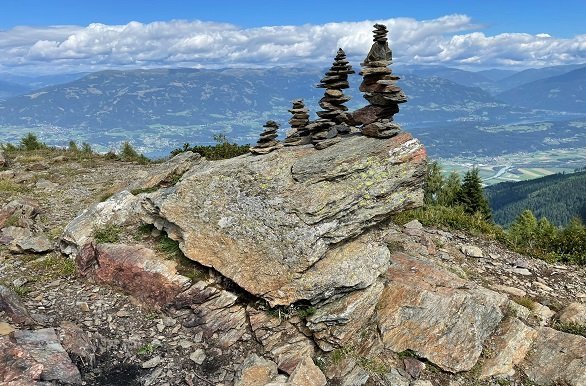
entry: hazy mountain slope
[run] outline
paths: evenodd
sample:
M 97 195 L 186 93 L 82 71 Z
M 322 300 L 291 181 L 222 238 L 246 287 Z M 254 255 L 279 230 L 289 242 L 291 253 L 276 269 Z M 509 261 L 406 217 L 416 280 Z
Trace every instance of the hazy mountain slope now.
M 529 69 L 518 72 L 497 82 L 498 88 L 504 91 L 510 89 L 539 80 L 561 75 L 586 66 L 586 62 L 582 64 L 572 65 L 563 65 L 555 66 L 533 69 Z
M 0 99 L 2 99 L 14 96 L 21 94 L 30 90 L 30 89 L 26 87 L 19 84 L 4 81 L 0 80 Z
M 317 101 L 324 91 L 314 87 L 322 75 L 322 70 L 299 70 L 275 68 L 266 70 L 196 70 L 188 69 L 166 70 L 108 71 L 96 73 L 66 84 L 48 87 L 6 101 L 0 105 L 0 124 L 11 125 L 43 124 L 60 126 L 105 128 L 120 127 L 132 128 L 155 124 L 166 125 L 192 125 L 215 123 L 221 118 L 244 119 L 244 116 L 274 115 L 285 122 L 288 118 L 287 108 L 293 98 L 304 97 L 311 110 L 315 112 Z M 408 74 L 400 83 L 411 101 L 404 106 L 401 120 L 407 124 L 419 122 L 438 122 L 471 119 L 485 120 L 487 111 L 500 119 L 507 115 L 507 107 L 479 88 L 465 87 L 441 78 L 422 78 Z M 352 88 L 346 92 L 353 97 L 348 107 L 356 108 L 367 104 L 357 89 L 360 79 L 356 74 L 351 78 Z
M 398 67 L 397 71 L 401 71 L 401 73 L 415 75 L 421 77 L 439 77 L 464 86 L 473 87 L 489 88 L 494 81 L 480 72 L 475 72 L 441 66 L 413 66 Z
M 529 108 L 586 113 L 586 66 L 561 75 L 539 80 L 519 86 L 498 95 L 498 98 L 508 103 Z
M 496 222 L 503 225 L 509 225 L 524 209 L 530 209 L 537 218 L 545 217 L 555 225 L 566 225 L 572 217 L 579 217 L 586 223 L 586 176 L 586 171 L 569 174 L 557 174 L 532 180 L 520 182 L 501 183 L 487 187 L 486 192 L 493 210 L 493 217 Z

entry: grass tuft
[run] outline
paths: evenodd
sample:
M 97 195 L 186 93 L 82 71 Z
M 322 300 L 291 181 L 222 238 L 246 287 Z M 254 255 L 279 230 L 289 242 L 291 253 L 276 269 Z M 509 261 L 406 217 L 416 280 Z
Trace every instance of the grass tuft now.
M 116 225 L 112 224 L 108 224 L 102 227 L 94 229 L 93 234 L 94 240 L 98 243 L 115 243 L 119 241 L 122 232 L 122 228 Z

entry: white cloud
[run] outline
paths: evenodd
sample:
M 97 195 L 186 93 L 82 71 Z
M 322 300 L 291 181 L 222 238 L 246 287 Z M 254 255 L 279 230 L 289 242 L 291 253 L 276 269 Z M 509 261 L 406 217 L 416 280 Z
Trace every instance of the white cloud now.
M 178 20 L 145 24 L 134 22 L 123 25 L 106 25 L 97 23 L 84 26 L 18 27 L 0 33 L 0 70 L 18 73 L 40 73 L 90 71 L 109 68 L 188 67 L 211 67 L 292 65 L 315 64 L 328 65 L 338 47 L 343 47 L 352 61 L 357 65 L 367 52 L 372 42 L 372 25 L 376 22 L 386 24 L 390 31 L 390 40 L 396 62 L 404 64 L 440 64 L 454 66 L 513 66 L 524 67 L 586 62 L 586 34 L 569 39 L 556 38 L 544 33 L 536 34 L 510 33 L 488 36 L 467 15 L 449 15 L 435 19 L 422 21 L 409 18 L 294 26 L 271 26 L 244 29 L 230 24 L 210 22 Z

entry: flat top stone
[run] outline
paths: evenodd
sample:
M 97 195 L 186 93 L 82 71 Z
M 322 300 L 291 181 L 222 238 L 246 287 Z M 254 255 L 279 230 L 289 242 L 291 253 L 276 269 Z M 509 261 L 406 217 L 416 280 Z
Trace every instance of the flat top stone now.
M 383 268 L 388 249 L 359 239 L 343 244 L 395 212 L 421 204 L 425 152 L 420 143 L 405 133 L 387 141 L 355 136 L 344 139 L 345 146 L 338 145 L 319 151 L 304 146 L 271 153 L 263 157 L 243 156 L 205 164 L 189 171 L 175 187 L 151 195 L 154 214 L 173 226 L 171 232 L 180 242 L 180 246 L 186 256 L 207 266 L 211 266 L 250 292 L 262 296 L 273 304 L 288 304 L 301 299 L 318 301 L 329 291 L 349 287 L 370 285 Z M 319 121 L 312 125 L 327 124 Z

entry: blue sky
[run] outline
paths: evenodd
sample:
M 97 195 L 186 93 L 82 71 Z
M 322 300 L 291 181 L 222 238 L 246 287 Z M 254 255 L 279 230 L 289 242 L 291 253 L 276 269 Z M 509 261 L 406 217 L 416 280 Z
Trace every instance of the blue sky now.
M 243 27 L 255 27 L 269 25 L 298 25 L 307 23 L 320 24 L 329 22 L 356 21 L 371 19 L 401 17 L 412 17 L 418 19 L 432 19 L 449 14 L 460 13 L 468 15 L 476 22 L 487 26 L 486 31 L 490 33 L 517 32 L 536 33 L 546 33 L 560 37 L 568 37 L 586 33 L 586 0 L 458 0 L 358 1 L 280 0 L 276 1 L 240 0 L 209 1 L 165 0 L 3 0 L 0 15 L 0 29 L 7 29 L 20 25 L 42 26 L 64 24 L 86 25 L 95 22 L 107 24 L 125 24 L 131 21 L 147 22 L 175 19 L 193 19 L 231 23 Z
M 48 74 L 72 72 L 85 72 L 109 69 L 171 67 L 202 67 L 297 66 L 328 65 L 338 47 L 343 47 L 352 60 L 360 61 L 370 46 L 372 24 L 377 21 L 388 25 L 395 61 L 406 64 L 441 65 L 468 69 L 541 67 L 554 65 L 586 63 L 586 0 L 545 1 L 541 0 L 446 0 L 324 1 L 312 0 L 262 1 L 224 0 L 206 1 L 168 0 L 2 0 L 0 11 L 0 73 L 25 74 Z

